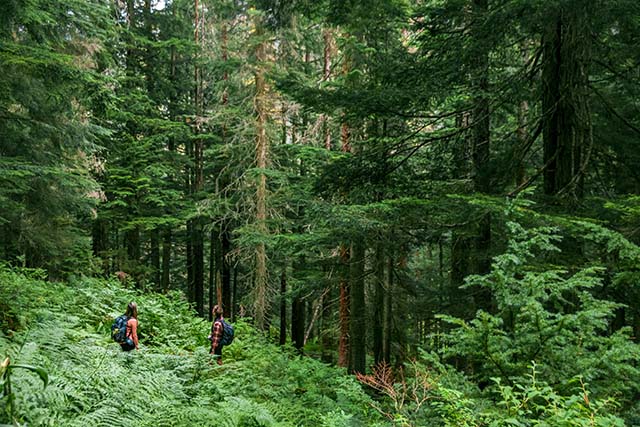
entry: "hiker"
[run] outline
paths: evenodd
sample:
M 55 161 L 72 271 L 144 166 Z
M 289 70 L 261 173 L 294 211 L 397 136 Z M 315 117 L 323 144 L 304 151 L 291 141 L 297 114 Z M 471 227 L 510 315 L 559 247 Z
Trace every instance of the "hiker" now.
M 138 350 L 138 339 L 137 332 L 138 322 L 137 318 L 138 314 L 137 306 L 135 302 L 130 302 L 127 307 L 125 314 L 127 318 L 126 327 L 126 337 L 124 341 L 120 343 L 121 347 L 123 351 L 130 351 L 134 349 Z
M 223 346 L 221 342 L 223 337 L 224 324 L 223 323 L 223 309 L 219 305 L 215 305 L 212 309 L 212 315 L 214 319 L 211 329 L 211 333 L 209 337 L 211 341 L 211 346 L 209 354 L 218 356 L 217 359 L 217 364 L 222 366 L 222 348 Z

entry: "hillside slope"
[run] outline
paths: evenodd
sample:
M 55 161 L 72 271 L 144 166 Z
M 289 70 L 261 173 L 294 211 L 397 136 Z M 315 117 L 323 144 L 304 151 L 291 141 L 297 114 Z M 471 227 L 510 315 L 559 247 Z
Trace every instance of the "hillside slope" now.
M 331 368 L 309 358 L 302 358 L 269 343 L 243 322 L 236 324 L 236 341 L 224 351 L 225 365 L 219 366 L 212 362 L 207 350 L 209 323 L 195 317 L 178 295 L 138 294 L 113 282 L 83 278 L 64 284 L 53 284 L 31 277 L 0 269 L 0 301 L 2 329 L 0 336 L 0 356 L 10 356 L 12 362 L 44 368 L 49 376 L 49 385 L 43 389 L 41 379 L 31 371 L 12 370 L 12 388 L 16 398 L 14 404 L 16 421 L 39 426 L 232 426 L 259 427 L 292 426 L 338 426 L 383 425 L 359 384 L 342 370 Z M 110 340 L 109 329 L 112 319 L 123 311 L 129 300 L 135 300 L 139 307 L 141 350 L 125 354 Z M 12 423 L 6 411 L 7 399 L 2 399 L 5 411 L 0 412 L 0 423 Z

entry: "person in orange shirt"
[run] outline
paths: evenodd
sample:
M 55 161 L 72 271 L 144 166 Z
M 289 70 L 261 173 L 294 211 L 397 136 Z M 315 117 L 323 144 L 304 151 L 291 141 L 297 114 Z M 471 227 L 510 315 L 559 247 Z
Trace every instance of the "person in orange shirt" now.
M 134 349 L 138 350 L 138 338 L 137 333 L 138 321 L 137 319 L 138 315 L 138 311 L 137 306 L 135 302 L 130 302 L 127 307 L 125 314 L 128 318 L 126 326 L 126 337 L 125 342 L 121 343 L 121 347 L 123 351 L 130 351 Z

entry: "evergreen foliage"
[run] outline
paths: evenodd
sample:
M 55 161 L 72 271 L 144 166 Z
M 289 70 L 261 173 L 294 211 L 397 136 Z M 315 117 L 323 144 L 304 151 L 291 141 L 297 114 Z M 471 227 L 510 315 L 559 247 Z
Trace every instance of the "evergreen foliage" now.
M 638 177 L 640 3 L 636 0 L 372 0 L 364 1 L 203 0 L 8 0 L 0 2 L 0 308 L 2 372 L 2 422 L 53 425 L 432 425 L 461 426 L 640 424 L 638 353 L 640 330 Z M 209 365 L 204 317 L 216 303 L 238 327 L 238 341 L 226 349 L 224 367 Z M 106 337 L 111 321 L 132 298 L 140 304 L 142 352 L 122 355 Z M 42 372 L 51 380 L 42 390 Z

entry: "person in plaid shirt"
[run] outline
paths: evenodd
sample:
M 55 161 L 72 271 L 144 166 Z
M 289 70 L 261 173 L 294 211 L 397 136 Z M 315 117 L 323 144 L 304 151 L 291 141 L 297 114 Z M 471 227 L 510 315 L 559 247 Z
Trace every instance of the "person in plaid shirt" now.
M 212 310 L 212 314 L 214 318 L 211 329 L 211 333 L 209 337 L 211 341 L 211 346 L 209 354 L 217 356 L 217 364 L 222 366 L 222 344 L 220 344 L 223 334 L 223 325 L 221 321 L 223 318 L 223 310 L 219 305 L 215 305 Z

